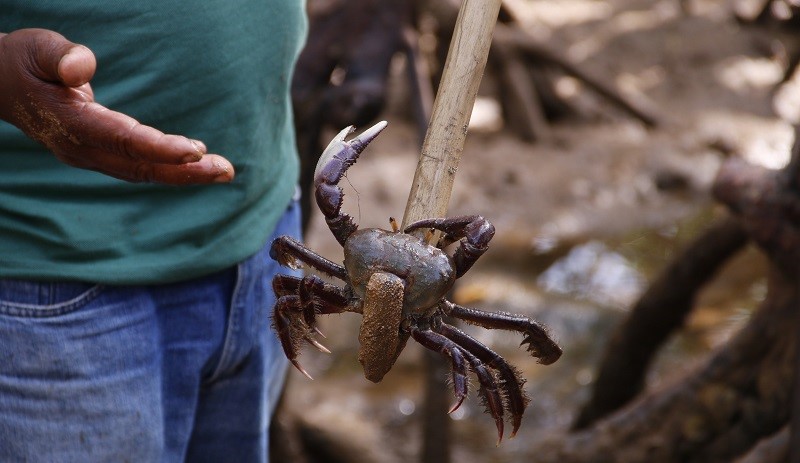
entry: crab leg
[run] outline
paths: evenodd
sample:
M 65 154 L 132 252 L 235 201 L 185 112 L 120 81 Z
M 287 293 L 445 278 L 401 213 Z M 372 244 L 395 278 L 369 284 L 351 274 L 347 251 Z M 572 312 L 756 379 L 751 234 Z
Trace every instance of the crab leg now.
M 430 228 L 447 233 L 441 248 L 464 237 L 453 257 L 456 269 L 456 278 L 460 277 L 469 270 L 474 263 L 488 248 L 488 244 L 495 234 L 495 228 L 491 223 L 482 217 L 473 215 L 448 218 L 424 219 L 408 225 L 404 231 L 408 233 L 421 228 Z
M 452 366 L 452 377 L 456 402 L 447 413 L 451 413 L 458 409 L 467 395 L 468 388 L 467 365 L 461 348 L 451 340 L 440 334 L 427 329 L 421 329 L 412 326 L 410 330 L 413 338 L 420 344 L 430 350 L 441 353 L 445 357 L 449 358 Z
M 293 324 L 288 314 L 292 309 L 296 310 L 300 304 L 299 296 L 295 295 L 288 295 L 278 298 L 276 303 L 272 317 L 274 329 L 277 333 L 283 349 L 286 356 L 295 367 L 309 379 L 313 379 L 307 371 L 301 367 L 297 360 L 299 339 L 304 335 L 297 333 L 301 330 Z
M 550 337 L 544 328 L 535 321 L 523 316 L 504 313 L 487 312 L 460 306 L 447 301 L 443 304 L 445 312 L 449 315 L 465 321 L 468 323 L 490 329 L 500 329 L 519 332 L 523 334 L 524 338 L 521 344 L 528 344 L 527 350 L 543 364 L 548 365 L 554 363 L 562 355 L 562 350 Z
M 276 302 L 272 318 L 274 327 L 286 356 L 297 369 L 309 378 L 312 378 L 299 364 L 297 360 L 299 343 L 302 338 L 322 352 L 330 353 L 330 351 L 314 339 L 311 334 L 311 329 L 319 333 L 316 327 L 316 315 L 347 312 L 352 310 L 348 303 L 348 299 L 342 290 L 335 286 L 326 284 L 316 276 L 309 276 L 302 278 L 283 275 L 277 275 L 273 280 L 273 287 L 278 298 Z
M 346 270 L 341 266 L 304 247 L 300 242 L 286 235 L 282 235 L 275 239 L 272 243 L 270 251 L 270 257 L 283 265 L 295 268 L 299 267 L 299 263 L 303 263 L 319 271 L 346 281 L 347 277 Z
M 347 239 L 358 227 L 349 215 L 341 212 L 341 208 L 344 194 L 338 183 L 349 167 L 356 162 L 360 154 L 366 147 L 388 125 L 384 120 L 368 129 L 358 136 L 349 141 L 344 139 L 356 129 L 352 126 L 343 129 L 329 144 L 320 157 L 315 170 L 313 185 L 317 204 L 323 214 L 332 233 L 339 243 L 343 246 Z
M 471 352 L 462 346 L 462 352 L 469 363 L 481 386 L 479 393 L 483 399 L 489 413 L 494 418 L 498 433 L 498 444 L 502 441 L 504 428 L 504 423 L 503 418 L 504 412 L 503 403 L 497 385 L 494 374 Z M 450 339 L 458 345 L 458 341 L 447 336 L 454 327 L 443 323 L 439 328 L 434 329 Z M 448 327 L 442 332 L 441 326 Z
M 346 292 L 339 287 L 325 283 L 317 276 L 309 275 L 302 278 L 279 274 L 273 278 L 272 284 L 274 292 L 277 297 L 288 295 L 299 295 L 302 307 L 304 322 L 309 328 L 321 336 L 326 337 L 316 326 L 316 315 L 338 314 L 344 312 L 358 312 L 358 308 L 348 306 L 349 298 Z M 312 338 L 306 339 L 318 348 L 322 347 Z M 323 347 L 323 351 L 328 350 Z
M 520 426 L 523 414 L 529 400 L 523 389 L 524 380 L 518 371 L 499 355 L 470 336 L 458 329 L 448 324 L 442 324 L 438 329 L 441 334 L 475 356 L 482 362 L 499 373 L 501 380 L 501 387 L 505 393 L 507 408 L 512 416 L 512 428 L 511 439 L 515 436 Z
M 319 315 L 336 314 L 346 312 L 359 312 L 358 307 L 349 307 L 349 297 L 346 291 L 334 285 L 328 284 L 315 275 L 309 275 L 301 278 L 282 274 L 278 274 L 273 279 L 272 285 L 275 293 L 278 297 L 285 295 L 297 294 L 304 300 L 313 300 L 313 311 L 303 314 L 306 322 L 312 329 L 315 323 L 312 316 Z

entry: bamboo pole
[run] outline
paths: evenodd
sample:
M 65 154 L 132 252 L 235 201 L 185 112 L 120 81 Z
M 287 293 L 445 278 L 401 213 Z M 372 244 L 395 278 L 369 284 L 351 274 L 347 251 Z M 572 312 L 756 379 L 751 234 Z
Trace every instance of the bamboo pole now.
M 402 223 L 402 230 L 407 225 L 421 219 L 445 216 L 459 162 L 462 154 L 469 121 L 488 56 L 494 25 L 498 16 L 501 0 L 463 0 L 456 23 L 438 92 L 435 98 L 427 131 L 423 144 Z M 421 461 L 425 463 L 434 461 L 445 463 L 450 461 L 448 417 L 440 412 L 446 409 L 447 404 L 442 395 L 431 389 L 431 380 L 440 378 L 428 352 L 426 359 L 427 392 L 426 397 L 426 415 L 434 419 L 425 420 Z
M 462 154 L 469 121 L 488 56 L 494 26 L 498 16 L 501 0 L 464 0 L 460 9 L 441 80 L 431 114 L 431 118 L 422 148 L 402 223 L 402 228 L 411 223 L 423 219 L 445 216 L 459 162 Z

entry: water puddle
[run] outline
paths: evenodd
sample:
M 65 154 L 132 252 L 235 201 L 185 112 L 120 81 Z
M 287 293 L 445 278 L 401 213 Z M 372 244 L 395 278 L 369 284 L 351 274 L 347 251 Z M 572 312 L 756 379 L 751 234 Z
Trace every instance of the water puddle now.
M 645 278 L 626 257 L 610 248 L 604 242 L 594 240 L 573 247 L 567 255 L 557 261 L 542 273 L 536 280 L 536 284 L 544 291 L 568 296 L 602 305 L 624 308 L 635 302 L 645 283 Z

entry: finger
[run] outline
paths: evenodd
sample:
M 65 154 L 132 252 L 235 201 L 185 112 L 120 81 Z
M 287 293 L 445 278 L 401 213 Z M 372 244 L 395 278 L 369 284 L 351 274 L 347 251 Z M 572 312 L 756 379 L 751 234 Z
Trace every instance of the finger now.
M 151 181 L 158 183 L 177 185 L 206 184 L 215 183 L 228 183 L 233 180 L 235 173 L 234 167 L 228 160 L 221 156 L 212 154 L 203 156 L 200 161 L 181 165 L 174 165 L 154 164 L 152 171 Z
M 206 146 L 201 142 L 178 135 L 166 134 L 152 127 L 140 124 L 137 120 L 124 114 L 110 110 L 97 103 L 89 102 L 80 108 L 78 117 L 71 122 L 74 127 L 73 134 L 80 143 L 130 160 L 169 164 L 180 164 L 199 161 L 206 152 Z
M 90 81 L 96 69 L 96 60 L 94 55 L 87 47 L 73 43 L 60 34 L 53 31 L 41 29 L 25 29 L 8 35 L 16 40 L 22 40 L 26 46 L 31 59 L 32 66 L 30 70 L 34 76 L 46 81 L 59 82 L 71 87 L 78 87 Z
M 96 60 L 94 54 L 86 47 L 82 45 L 77 45 L 69 49 L 69 51 L 58 61 L 57 73 L 62 83 L 71 87 L 78 87 L 89 82 L 93 76 L 96 70 Z
M 122 158 L 95 150 L 81 152 L 81 155 L 59 156 L 60 160 L 71 166 L 96 171 L 123 180 L 137 183 L 141 182 L 177 185 L 184 185 L 222 183 L 230 182 L 234 178 L 235 170 L 229 161 L 223 157 L 215 154 L 204 155 L 199 161 L 180 165 L 161 164 L 144 161 L 139 161 Z

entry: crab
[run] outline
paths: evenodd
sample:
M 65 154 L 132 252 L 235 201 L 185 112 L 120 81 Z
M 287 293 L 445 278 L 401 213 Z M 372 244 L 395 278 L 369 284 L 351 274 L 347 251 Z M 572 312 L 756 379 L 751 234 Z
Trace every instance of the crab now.
M 313 274 L 301 277 L 277 274 L 272 283 L 277 298 L 272 323 L 287 357 L 300 372 L 311 378 L 298 362 L 299 349 L 304 340 L 323 352 L 331 352 L 316 340 L 322 334 L 317 326 L 317 316 L 349 312 L 361 314 L 359 361 L 368 380 L 378 383 L 392 367 L 410 337 L 426 348 L 442 354 L 452 365 L 452 382 L 456 399 L 450 414 L 461 405 L 468 393 L 468 371 L 474 372 L 480 386 L 478 393 L 497 427 L 498 443 L 502 440 L 506 413 L 510 415 L 513 437 L 517 432 L 529 400 L 523 388 L 524 380 L 518 370 L 495 352 L 458 328 L 443 321 L 446 316 L 485 328 L 515 331 L 523 335 L 521 344 L 544 365 L 551 364 L 561 356 L 561 350 L 542 325 L 524 316 L 483 311 L 458 305 L 445 298 L 456 279 L 464 275 L 487 249 L 495 231 L 492 223 L 477 215 L 419 220 L 400 231 L 396 221 L 390 217 L 391 230 L 376 228 L 359 229 L 352 217 L 341 211 L 344 194 L 338 183 L 366 147 L 387 125 L 382 121 L 349 141 L 344 139 L 355 130 L 352 126 L 345 128 L 332 140 L 319 159 L 314 176 L 315 199 L 333 235 L 343 248 L 345 261 L 340 265 L 319 255 L 288 235 L 279 237 L 271 244 L 270 255 L 281 264 L 297 269 L 303 264 L 321 273 L 343 281 L 345 286 L 334 285 Z M 449 256 L 443 248 L 458 241 L 458 248 Z M 429 244 L 435 230 L 441 234 L 435 245 Z

